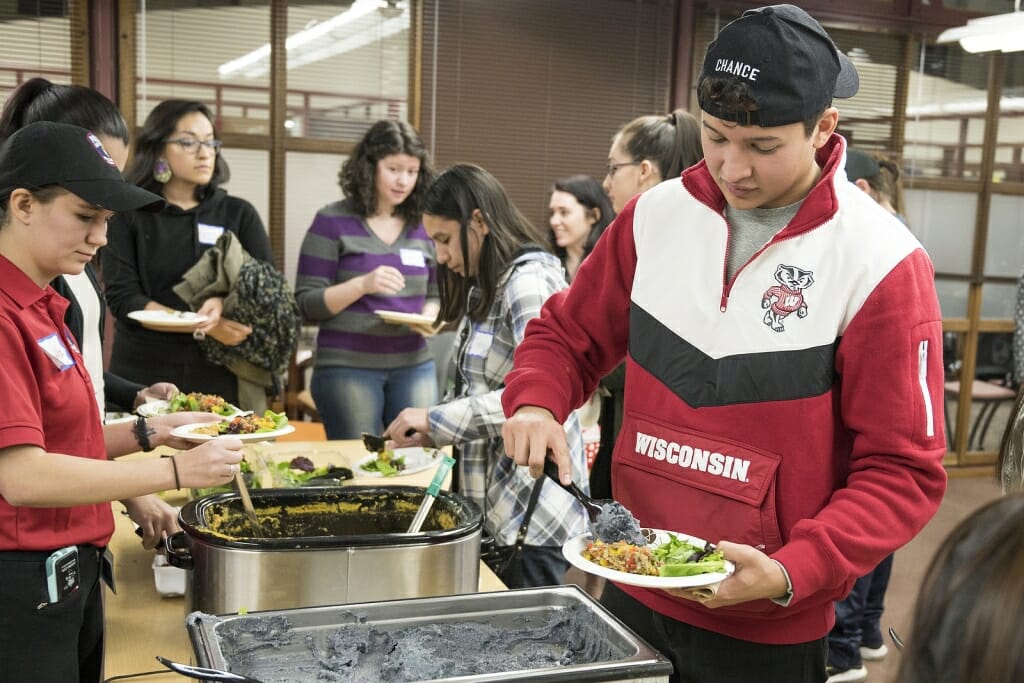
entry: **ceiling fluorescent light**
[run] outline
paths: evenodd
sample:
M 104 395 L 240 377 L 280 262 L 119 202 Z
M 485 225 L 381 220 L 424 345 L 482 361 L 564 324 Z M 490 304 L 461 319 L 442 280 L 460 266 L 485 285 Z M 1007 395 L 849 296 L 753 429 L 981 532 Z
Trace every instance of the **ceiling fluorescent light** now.
M 313 26 L 296 33 L 286 39 L 286 50 L 288 54 L 288 69 L 355 48 L 350 46 L 344 49 L 331 48 L 331 46 L 343 42 L 345 37 L 336 32 L 343 27 L 357 29 L 354 24 L 365 17 L 369 17 L 368 22 L 376 21 L 377 16 L 391 17 L 387 10 L 395 10 L 396 0 L 355 0 L 347 10 Z M 255 79 L 269 72 L 270 43 L 268 43 L 240 57 L 218 66 L 218 74 L 223 78 L 238 76 Z M 388 18 L 383 24 L 391 30 L 376 35 L 373 39 L 379 39 L 397 32 L 392 27 L 396 20 Z M 322 55 L 311 59 L 302 56 L 307 50 Z M 364 34 L 367 27 L 361 21 L 356 34 Z M 363 39 L 356 47 L 372 41 Z M 403 14 L 408 11 L 405 7 Z
M 941 44 L 959 41 L 963 49 L 972 53 L 999 51 L 1004 52 L 1024 51 L 1024 13 L 1019 11 L 1020 0 L 1016 0 L 1014 12 L 969 20 L 966 25 L 945 30 L 936 41 Z

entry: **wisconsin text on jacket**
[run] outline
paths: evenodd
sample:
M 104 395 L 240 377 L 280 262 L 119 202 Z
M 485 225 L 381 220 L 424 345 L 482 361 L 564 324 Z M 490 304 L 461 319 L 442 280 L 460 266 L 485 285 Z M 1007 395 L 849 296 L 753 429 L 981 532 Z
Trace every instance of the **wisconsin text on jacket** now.
M 636 452 L 647 457 L 714 475 L 747 483 L 750 464 L 749 460 L 659 438 L 637 431 L 636 438 Z

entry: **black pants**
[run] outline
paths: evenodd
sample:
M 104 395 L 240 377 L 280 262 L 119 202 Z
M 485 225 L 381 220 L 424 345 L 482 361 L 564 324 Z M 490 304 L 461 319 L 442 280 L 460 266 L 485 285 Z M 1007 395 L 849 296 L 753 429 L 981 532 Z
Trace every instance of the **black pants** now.
M 497 575 L 509 589 L 522 588 L 529 588 L 558 585 L 562 584 L 565 573 L 569 565 L 562 554 L 560 546 L 533 546 L 525 545 L 520 554 L 512 560 L 506 568 Z
M 824 683 L 826 677 L 827 638 L 795 645 L 770 645 L 740 640 L 695 627 L 656 613 L 609 582 L 605 587 L 601 600 L 604 606 L 673 663 L 675 672 L 669 680 L 673 683 L 747 683 L 754 681 L 797 683 Z
M 79 564 L 80 588 L 56 604 L 47 604 L 45 561 L 49 553 L 35 552 L 0 552 L 0 681 L 15 683 L 42 681 L 49 683 L 96 683 L 101 680 L 103 660 L 103 609 L 99 574 L 101 550 L 92 546 L 79 546 Z
M 128 334 L 117 334 L 109 371 L 131 381 L 147 386 L 160 382 L 172 382 L 183 392 L 199 392 L 219 395 L 234 405 L 238 405 L 238 379 L 230 370 L 207 360 L 197 342 L 188 335 L 167 333 L 157 338 L 140 333 L 136 335 Z

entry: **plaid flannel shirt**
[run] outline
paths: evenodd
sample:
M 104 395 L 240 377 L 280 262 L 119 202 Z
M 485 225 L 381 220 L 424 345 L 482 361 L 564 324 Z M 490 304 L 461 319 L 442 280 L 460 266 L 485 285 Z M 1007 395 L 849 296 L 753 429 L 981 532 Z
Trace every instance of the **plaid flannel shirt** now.
M 528 321 L 539 315 L 542 306 L 549 296 L 567 286 L 559 261 L 550 253 L 535 251 L 518 256 L 502 276 L 495 299 L 485 321 L 476 323 L 464 317 L 457 332 L 458 347 L 452 361 L 460 375 L 460 394 L 429 410 L 430 434 L 436 445 L 459 444 L 460 493 L 477 502 L 485 512 L 485 526 L 499 545 L 514 545 L 535 482 L 527 468 L 516 466 L 513 460 L 505 456 L 501 428 L 505 420 L 500 400 L 506 373 L 512 369 L 514 351 L 523 338 Z M 560 545 L 587 529 L 585 512 L 572 496 L 552 481 L 545 481 L 528 529 L 526 545 Z M 580 427 L 575 411 L 564 424 L 571 455 L 574 480 L 579 487 L 590 492 Z

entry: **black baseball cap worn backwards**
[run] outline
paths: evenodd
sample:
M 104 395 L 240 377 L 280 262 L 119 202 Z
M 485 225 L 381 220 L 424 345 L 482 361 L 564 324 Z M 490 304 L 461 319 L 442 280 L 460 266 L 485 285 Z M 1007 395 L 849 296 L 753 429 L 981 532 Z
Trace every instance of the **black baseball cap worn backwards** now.
M 0 148 L 0 199 L 6 200 L 16 188 L 37 189 L 54 185 L 60 186 L 93 205 L 116 212 L 161 207 L 164 200 L 159 196 L 125 181 L 116 165 L 95 134 L 83 128 L 67 124 L 48 122 L 36 122 L 16 131 Z
M 810 120 L 830 106 L 833 98 L 847 98 L 855 95 L 859 87 L 859 77 L 853 64 L 836 46 L 822 26 L 802 9 L 787 3 L 749 10 L 723 28 L 707 50 L 698 82 L 699 108 L 716 118 L 745 125 L 772 127 Z M 700 96 L 700 83 L 707 77 L 720 77 L 745 83 L 749 94 L 757 105 L 757 111 L 739 112 L 724 109 L 720 103 L 706 100 Z

